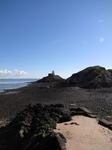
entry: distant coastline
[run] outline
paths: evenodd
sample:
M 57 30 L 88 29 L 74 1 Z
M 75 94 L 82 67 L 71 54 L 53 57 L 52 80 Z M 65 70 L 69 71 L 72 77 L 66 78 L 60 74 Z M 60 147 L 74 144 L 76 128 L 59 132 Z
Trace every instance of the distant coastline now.
M 0 79 L 0 93 L 6 91 L 4 90 L 15 89 L 26 86 L 31 82 L 34 82 L 40 79 L 35 79 L 31 78 L 33 79 L 29 78 L 24 78 L 26 79 Z

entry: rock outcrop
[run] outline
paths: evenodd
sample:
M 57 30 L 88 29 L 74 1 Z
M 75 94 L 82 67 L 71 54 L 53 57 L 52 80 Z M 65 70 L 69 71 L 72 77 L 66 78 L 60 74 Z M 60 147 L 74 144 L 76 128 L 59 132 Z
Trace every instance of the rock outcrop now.
M 104 68 L 99 66 L 95 66 L 93 67 L 89 67 L 79 72 L 74 74 L 66 80 L 66 84 L 70 86 L 77 86 L 85 88 L 94 88 L 107 87 L 111 87 L 112 85 L 112 70 L 107 70 Z
M 37 104 L 35 105 L 29 105 L 10 122 L 7 126 L 3 127 L 0 128 L 0 150 L 26 150 L 37 150 L 35 149 L 42 150 L 47 150 L 51 149 L 56 150 L 66 150 L 65 144 L 66 140 L 66 139 L 62 134 L 58 133 L 59 134 L 52 132 L 54 131 L 52 130 L 56 128 L 56 123 L 60 123 L 68 121 L 71 121 L 71 117 L 74 112 L 74 115 L 79 115 L 77 114 L 89 116 L 89 113 L 91 116 L 91 112 L 87 110 L 88 109 L 74 107 L 73 105 L 68 108 L 67 108 L 61 104 L 49 105 L 42 106 L 41 104 Z
M 5 127 L 1 127 L 0 130 L 0 150 L 24 150 L 37 150 L 35 149 L 41 150 L 45 150 L 52 149 L 56 150 L 57 149 L 61 150 L 60 145 L 60 143 L 58 143 L 59 136 L 60 135 L 57 135 L 52 132 L 56 127 L 56 122 L 60 122 L 60 120 L 62 121 L 63 116 L 64 116 L 68 117 L 65 110 L 63 105 L 60 104 L 54 105 L 47 106 L 49 105 L 42 106 L 41 104 L 36 104 L 38 105 L 28 105 L 25 110 L 20 113 Z M 65 120 L 67 120 L 66 117 Z
M 66 137 L 65 137 L 60 133 L 56 133 L 52 130 L 56 128 L 56 123 L 60 123 L 64 122 L 71 121 L 71 116 L 76 115 L 82 115 L 94 118 L 94 117 L 98 117 L 97 116 L 86 108 L 85 107 L 81 107 L 79 108 L 75 105 L 71 105 L 67 108 L 61 104 L 49 105 L 42 106 L 41 104 L 37 104 L 35 105 L 28 105 L 25 110 L 24 110 L 15 117 L 7 126 L 3 127 L 0 128 L 0 150 L 38 150 L 51 150 L 49 149 L 58 150 L 66 150 L 66 148 L 65 144 L 67 141 Z M 112 129 L 112 122 L 107 121 L 103 120 L 104 121 L 100 120 L 99 123 L 109 128 L 110 129 Z
M 65 81 L 65 80 L 58 75 L 47 74 L 49 75 L 45 77 L 44 77 L 36 82 L 40 83 L 61 83 Z

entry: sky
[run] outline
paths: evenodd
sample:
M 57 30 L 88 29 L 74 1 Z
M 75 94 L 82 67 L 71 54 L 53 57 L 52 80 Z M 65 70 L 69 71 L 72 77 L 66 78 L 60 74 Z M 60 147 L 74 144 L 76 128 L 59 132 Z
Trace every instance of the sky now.
M 112 69 L 112 0 L 0 0 L 0 78 L 41 78 L 45 76 L 53 70 L 59 75 L 64 78 L 69 78 L 72 74 L 82 70 L 90 66 L 94 66 L 98 65 L 106 68 L 107 69 Z

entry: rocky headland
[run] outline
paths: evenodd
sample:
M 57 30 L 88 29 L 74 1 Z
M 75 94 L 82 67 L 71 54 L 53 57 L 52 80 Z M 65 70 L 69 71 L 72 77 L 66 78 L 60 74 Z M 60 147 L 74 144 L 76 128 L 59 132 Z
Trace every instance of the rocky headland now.
M 95 66 L 93 67 L 89 67 L 79 72 L 74 74 L 66 80 L 66 83 L 69 85 L 78 86 L 84 88 L 92 89 L 95 88 L 99 88 L 112 87 L 112 70 L 110 69 L 107 70 L 103 67 L 99 66 Z

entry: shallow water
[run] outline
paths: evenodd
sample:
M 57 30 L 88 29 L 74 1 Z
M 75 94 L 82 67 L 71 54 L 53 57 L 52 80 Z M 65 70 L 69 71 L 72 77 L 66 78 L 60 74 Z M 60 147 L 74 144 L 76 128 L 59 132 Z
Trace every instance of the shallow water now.
M 0 92 L 4 92 L 2 91 L 9 89 L 14 89 L 26 86 L 31 82 L 37 81 L 39 79 L 0 79 Z

